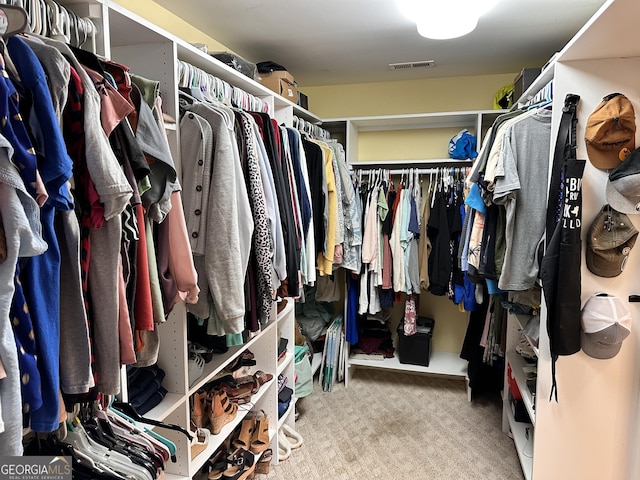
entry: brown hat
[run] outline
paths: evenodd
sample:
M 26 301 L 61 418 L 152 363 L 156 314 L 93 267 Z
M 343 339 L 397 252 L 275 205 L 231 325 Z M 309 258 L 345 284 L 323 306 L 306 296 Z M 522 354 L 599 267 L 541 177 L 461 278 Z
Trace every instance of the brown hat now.
M 620 151 L 624 148 L 635 150 L 635 134 L 636 130 L 634 109 L 627 97 L 619 93 L 613 93 L 606 96 L 589 117 L 587 123 L 585 131 L 585 138 L 588 157 L 591 162 L 596 168 L 605 169 L 615 168 L 624 158 L 620 159 Z
M 622 273 L 627 262 L 628 256 L 636 241 L 639 232 L 625 214 L 613 209 L 609 205 L 605 205 L 596 217 L 590 227 L 587 238 L 586 263 L 589 270 L 596 275 L 603 277 L 614 277 Z

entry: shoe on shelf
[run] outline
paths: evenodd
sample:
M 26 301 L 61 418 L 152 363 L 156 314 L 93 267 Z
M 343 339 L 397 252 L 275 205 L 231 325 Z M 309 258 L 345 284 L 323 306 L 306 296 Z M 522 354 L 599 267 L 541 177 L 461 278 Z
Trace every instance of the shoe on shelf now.
M 227 467 L 222 474 L 221 478 L 224 480 L 246 480 L 254 473 L 255 467 L 255 456 L 249 451 L 241 449 L 236 449 L 227 456 Z
M 270 465 L 272 458 L 272 450 L 267 448 L 264 452 L 257 463 L 256 462 L 255 473 L 262 474 L 268 474 L 270 471 Z
M 197 428 L 195 432 L 194 439 L 191 444 L 191 458 L 192 460 L 206 449 L 209 443 L 210 433 L 207 429 L 203 428 Z
M 193 343 L 195 342 L 188 341 L 188 350 L 190 355 L 195 354 L 200 355 L 203 359 L 205 363 L 209 363 L 213 358 L 214 353 L 215 353 L 214 349 L 203 346 L 198 343 Z
M 197 379 L 203 374 L 205 362 L 201 355 L 194 353 L 190 353 L 188 363 L 188 380 L 190 386 L 194 384 Z
M 211 400 L 211 409 L 209 414 L 209 418 L 211 427 L 211 432 L 215 435 L 219 434 L 224 426 L 234 420 L 237 415 L 238 405 L 230 401 L 227 395 L 224 391 L 215 391 L 210 394 Z
M 291 447 L 293 449 L 299 448 L 303 443 L 303 437 L 296 431 L 291 427 L 288 424 L 284 423 L 280 429 L 287 440 L 288 440 Z
M 255 422 L 255 426 L 253 434 L 251 438 L 250 447 L 251 452 L 257 455 L 265 451 L 269 446 L 269 428 L 268 417 L 263 409 L 262 415 L 257 416 Z
M 206 394 L 204 393 L 196 392 L 192 397 L 193 404 L 191 410 L 191 422 L 194 427 L 198 429 L 207 427 L 209 423 L 209 413 L 208 409 L 209 405 L 206 399 Z
M 240 432 L 237 438 L 232 441 L 233 446 L 245 450 L 249 450 L 251 445 L 251 441 L 253 437 L 256 426 L 256 416 L 252 413 L 250 413 L 242 420 Z
M 227 467 L 227 449 L 220 449 L 210 458 L 204 468 L 208 469 L 207 470 L 207 480 L 221 480 L 223 473 Z
M 520 339 L 518 343 L 515 347 L 515 351 L 521 356 L 526 359 L 533 360 L 537 358 L 535 353 L 533 349 L 525 336 L 521 333 Z

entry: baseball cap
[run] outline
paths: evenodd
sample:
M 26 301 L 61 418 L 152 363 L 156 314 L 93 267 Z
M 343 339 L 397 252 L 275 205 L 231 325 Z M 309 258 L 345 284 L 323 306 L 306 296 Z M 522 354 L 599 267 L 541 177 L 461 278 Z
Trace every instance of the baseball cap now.
M 630 334 L 632 321 L 631 313 L 626 305 L 620 298 L 603 293 L 599 293 L 589 297 L 583 307 L 581 321 L 582 325 L 581 340 L 581 347 L 585 354 L 598 359 L 608 359 L 614 357 L 620 351 L 623 340 Z
M 620 164 L 619 152 L 624 148 L 635 150 L 635 134 L 636 130 L 634 109 L 627 97 L 619 93 L 612 93 L 604 98 L 588 118 L 585 130 L 585 141 L 589 160 L 596 168 L 605 169 L 612 169 Z
M 587 238 L 586 263 L 589 270 L 596 275 L 603 277 L 614 277 L 622 273 L 627 262 L 628 256 L 636 241 L 639 232 L 625 214 L 617 211 L 606 204 L 595 218 L 590 227 Z
M 476 151 L 476 146 L 477 142 L 476 137 L 471 134 L 467 129 L 463 129 L 450 139 L 448 150 L 450 158 L 455 159 L 474 159 L 479 155 Z
M 640 213 L 640 147 L 631 153 L 626 159 L 610 172 L 606 186 L 606 200 L 613 208 L 623 213 Z

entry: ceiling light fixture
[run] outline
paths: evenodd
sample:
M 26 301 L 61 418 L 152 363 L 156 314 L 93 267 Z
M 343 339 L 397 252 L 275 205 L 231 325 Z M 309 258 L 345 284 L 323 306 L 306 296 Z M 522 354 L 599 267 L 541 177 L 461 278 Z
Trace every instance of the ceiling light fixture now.
M 416 23 L 418 32 L 421 36 L 432 39 L 450 39 L 460 37 L 469 33 L 475 29 L 479 18 L 493 8 L 499 0 L 396 0 L 396 4 L 403 15 L 412 21 Z

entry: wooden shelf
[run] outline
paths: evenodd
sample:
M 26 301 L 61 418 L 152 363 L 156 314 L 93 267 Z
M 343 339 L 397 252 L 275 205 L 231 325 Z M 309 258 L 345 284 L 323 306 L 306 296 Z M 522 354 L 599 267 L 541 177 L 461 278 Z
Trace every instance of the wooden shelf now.
M 528 366 L 527 362 L 519 355 L 514 350 L 506 353 L 507 362 L 511 365 L 511 369 L 526 408 L 533 425 L 535 425 L 535 416 L 534 399 L 526 384 L 527 375 L 523 369 Z
M 400 363 L 398 357 L 386 358 L 383 360 L 370 360 L 358 358 L 349 358 L 348 362 L 348 366 L 352 366 L 396 370 L 408 372 L 457 377 L 465 379 L 467 375 L 467 364 L 466 360 L 461 359 L 457 353 L 445 352 L 433 352 L 430 359 L 430 363 L 428 367 L 417 365 L 406 364 Z

